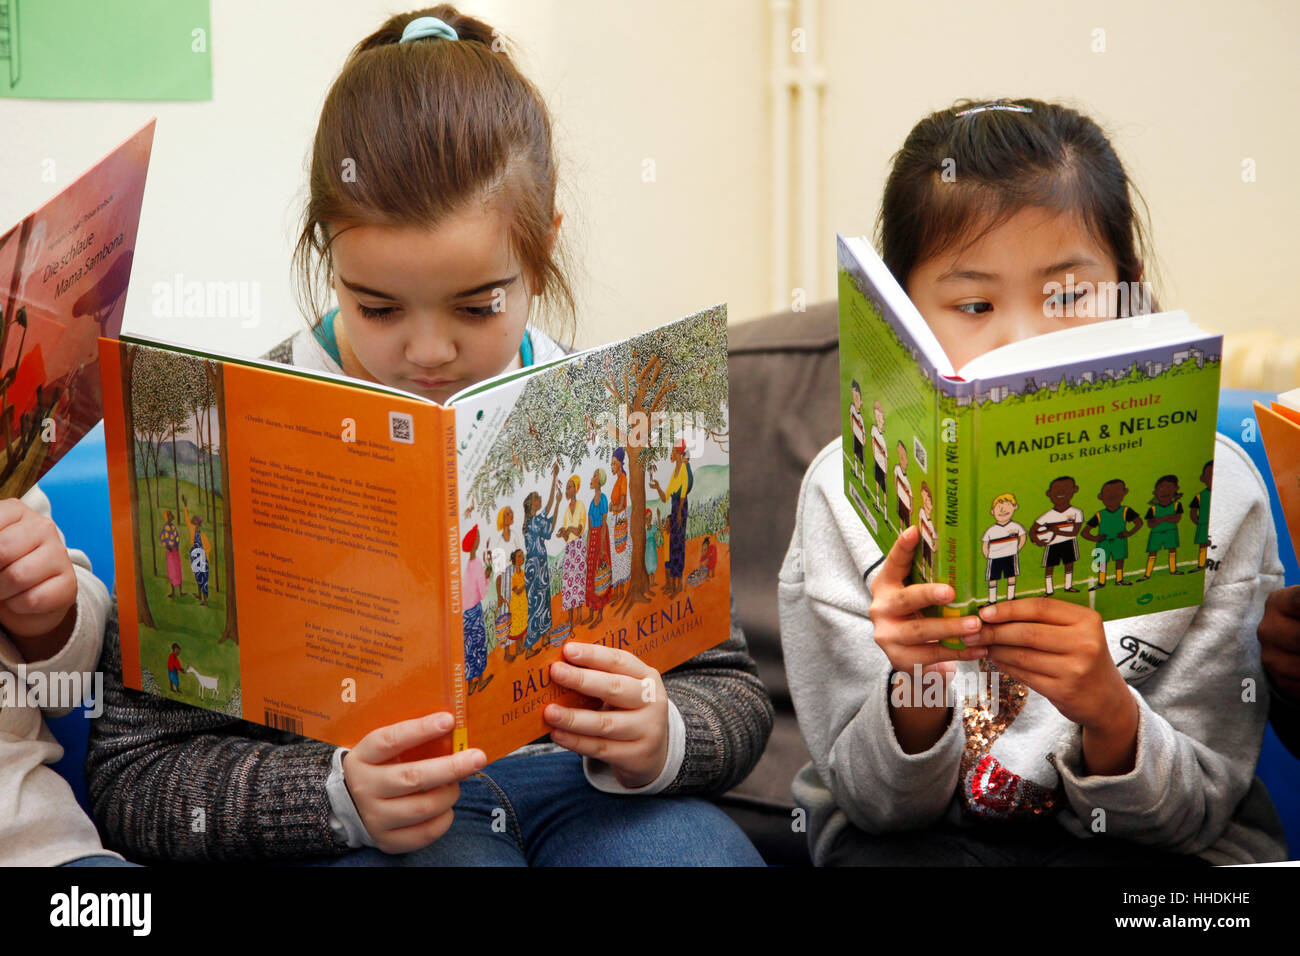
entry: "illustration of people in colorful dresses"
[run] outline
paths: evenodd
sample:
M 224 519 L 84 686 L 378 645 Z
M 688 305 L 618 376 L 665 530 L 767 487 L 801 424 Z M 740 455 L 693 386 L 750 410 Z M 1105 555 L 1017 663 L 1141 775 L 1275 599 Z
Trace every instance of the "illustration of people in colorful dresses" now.
M 1181 519 L 1183 511 L 1177 476 L 1165 475 L 1158 479 L 1145 518 L 1150 530 L 1147 543 L 1148 560 L 1143 582 L 1151 579 L 1158 553 L 1162 550 L 1168 550 L 1169 574 L 1174 575 L 1183 574 L 1176 567 L 1176 550 L 1180 544 L 1177 524 Z
M 521 652 L 521 645 L 526 646 L 526 640 L 531 638 L 530 625 L 531 621 L 530 612 L 531 602 L 528 592 L 525 567 L 525 555 L 523 550 L 517 550 L 511 554 L 510 566 L 512 570 L 510 589 L 510 598 L 511 632 L 508 639 L 505 654 L 506 661 L 511 662 L 521 653 L 530 656 L 540 651 L 544 644 L 536 642 L 537 652 L 530 648 Z
M 854 379 L 851 383 L 851 401 L 849 411 L 853 441 L 852 465 L 854 474 L 860 482 L 864 481 L 865 475 L 864 459 L 867 436 L 862 412 L 863 402 L 860 384 Z
M 651 590 L 653 590 L 659 563 L 659 551 L 664 543 L 664 537 L 661 528 L 661 522 L 656 520 L 650 508 L 645 510 L 645 548 L 644 563 Z
M 504 647 L 509 639 L 511 628 L 511 581 L 514 571 L 512 560 L 513 552 L 521 548 L 522 538 L 513 528 L 514 516 L 513 509 L 508 505 L 502 507 L 498 512 L 496 524 L 502 539 L 499 555 L 500 572 L 497 576 L 494 586 L 496 605 L 494 628 L 496 646 Z
M 1198 547 L 1197 566 L 1192 573 L 1203 572 L 1206 567 L 1208 550 L 1212 546 L 1209 534 L 1209 521 L 1210 501 L 1213 472 L 1213 459 L 1205 463 L 1200 477 L 1204 488 L 1193 497 L 1188 510 L 1190 520 L 1196 524 L 1194 540 Z
M 174 642 L 171 646 L 171 650 L 167 662 L 167 667 L 170 690 L 175 693 L 181 693 L 180 680 L 180 674 L 184 667 L 180 659 L 180 645 Z
M 593 497 L 588 509 L 588 524 L 586 564 L 586 602 L 589 610 L 586 623 L 593 626 L 603 620 L 603 609 L 608 602 L 612 576 L 610 556 L 610 539 L 607 521 L 608 509 L 608 500 L 602 490 L 606 479 L 605 470 L 597 468 L 592 476 L 589 487 Z
M 925 581 L 933 581 L 934 575 L 934 569 L 933 565 L 936 542 L 936 529 L 933 522 L 933 498 L 927 482 L 922 480 L 921 491 L 921 505 L 918 517 L 918 524 L 920 531 L 920 538 L 922 562 L 925 569 Z
M 168 599 L 183 596 L 182 567 L 179 549 L 180 543 L 180 536 L 175 523 L 175 516 L 171 510 L 164 510 L 165 523 L 160 535 L 160 542 L 164 545 L 166 555 L 165 560 L 167 577 L 169 584 Z
M 558 458 L 552 469 L 551 485 L 546 505 L 542 507 L 540 494 L 534 490 L 524 500 L 523 538 L 526 557 L 524 571 L 527 599 L 525 618 L 527 635 L 526 644 L 528 657 L 544 650 L 546 638 L 552 628 L 551 582 L 546 541 L 552 537 L 560 508 L 560 499 L 558 493 L 558 475 L 560 464 Z M 515 606 L 512 599 L 511 614 L 516 617 Z M 512 625 L 512 630 L 520 626 L 517 622 Z
M 1018 553 L 1026 544 L 1027 533 L 1025 528 L 1013 519 L 1018 503 L 1015 494 L 1008 492 L 996 496 L 990 509 L 996 523 L 986 529 L 982 537 L 982 551 L 987 560 L 986 575 L 989 591 L 989 599 L 985 607 L 997 602 L 997 581 L 1004 578 L 1007 582 L 1007 600 L 1015 599 L 1015 587 L 1018 574 Z
M 484 626 L 482 600 L 487 591 L 487 581 L 488 573 L 478 557 L 478 549 L 480 541 L 478 526 L 474 525 L 462 539 L 462 550 L 469 555 L 462 590 L 464 657 L 466 693 L 471 694 L 490 683 L 494 675 L 485 674 L 487 659 L 487 638 Z
M 896 498 L 896 511 L 899 522 L 899 529 L 900 533 L 910 525 L 912 505 L 912 492 L 910 482 L 907 476 L 908 459 L 906 447 L 900 439 L 897 443 L 898 461 L 894 469 L 894 475 Z
M 196 515 L 192 517 L 188 510 L 188 503 L 186 497 L 181 495 L 186 525 L 192 532 L 192 542 L 189 554 L 191 570 L 195 580 L 202 605 L 207 606 L 209 591 L 208 587 L 209 573 L 208 555 L 211 549 L 210 542 L 201 529 L 202 518 Z
M 578 501 L 577 495 L 581 487 L 581 479 L 574 473 L 565 484 L 565 497 L 567 504 L 560 514 L 560 526 L 557 535 L 566 542 L 563 555 L 562 574 L 562 607 L 569 612 L 568 620 L 570 633 L 573 629 L 575 612 L 586 604 L 586 554 L 587 508 Z
M 672 450 L 671 459 L 674 469 L 666 492 L 655 478 L 651 480 L 651 484 L 663 502 L 671 501 L 668 523 L 668 536 L 669 554 L 665 567 L 667 582 L 665 595 L 672 596 L 682 591 L 682 577 L 685 565 L 685 550 L 687 521 L 689 513 L 688 497 L 693 485 L 693 477 L 687 457 L 684 440 L 679 440 Z
M 1111 479 L 1103 484 L 1097 496 L 1104 506 L 1092 516 L 1081 531 L 1084 538 L 1097 544 L 1104 556 L 1097 583 L 1091 586 L 1090 590 L 1094 591 L 1106 586 L 1108 563 L 1113 561 L 1115 566 L 1115 585 L 1120 586 L 1131 586 L 1132 582 L 1123 581 L 1124 563 L 1128 556 L 1127 540 L 1141 528 L 1142 520 L 1137 512 L 1122 503 L 1129 490 L 1122 479 Z
M 1044 548 L 1042 563 L 1044 570 L 1046 595 L 1050 597 L 1054 592 L 1054 570 L 1057 565 L 1064 565 L 1064 592 L 1078 593 L 1072 582 L 1074 565 L 1078 558 L 1078 534 L 1083 524 L 1083 511 L 1072 504 L 1072 498 L 1078 491 L 1077 482 L 1072 477 L 1064 476 L 1052 480 L 1046 493 L 1053 506 L 1038 517 L 1031 526 L 1030 536 L 1035 543 Z
M 874 423 L 870 433 L 874 465 L 874 490 L 878 510 L 884 513 L 887 508 L 887 475 L 888 467 L 887 444 L 885 436 L 885 418 L 882 404 L 878 400 L 874 402 Z
M 610 600 L 615 603 L 623 598 L 631 572 L 631 560 L 633 547 L 630 532 L 630 513 L 625 466 L 625 448 L 619 447 L 614 450 L 611 460 L 611 473 L 613 477 L 613 484 L 609 497 L 609 512 L 612 524 L 611 554 L 612 584 Z

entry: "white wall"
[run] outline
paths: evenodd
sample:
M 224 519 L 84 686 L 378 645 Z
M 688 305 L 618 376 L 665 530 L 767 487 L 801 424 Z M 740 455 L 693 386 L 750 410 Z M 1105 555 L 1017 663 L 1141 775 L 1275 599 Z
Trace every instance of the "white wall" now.
M 1204 325 L 1226 330 L 1273 327 L 1300 337 L 1288 276 L 1300 254 L 1296 229 L 1300 192 L 1285 160 L 1300 144 L 1292 114 L 1298 86 L 1293 40 L 1300 35 L 1300 7 L 1282 2 L 1185 2 L 1171 18 L 1166 5 L 1102 0 L 1085 5 L 1006 0 L 995 9 L 948 0 L 916 4 L 823 0 L 815 23 L 804 23 L 796 2 L 792 22 L 816 33 L 814 46 L 828 77 L 820 128 L 820 227 L 826 238 L 816 276 L 794 266 L 790 284 L 808 289 L 810 301 L 833 290 L 833 233 L 870 231 L 889 158 L 917 118 L 962 96 L 1026 95 L 1070 99 L 1103 122 L 1150 204 L 1167 303 L 1185 308 Z M 578 276 L 583 345 L 604 341 L 725 299 L 735 322 L 770 308 L 769 6 L 760 0 L 611 4 L 594 0 L 485 0 L 465 6 L 511 36 L 556 116 L 567 240 L 583 270 Z M 321 101 L 351 46 L 400 6 L 368 0 L 212 0 L 213 101 L 204 104 L 1 101 L 0 222 L 13 222 L 59 188 L 41 181 L 41 161 L 53 158 L 62 185 L 153 115 L 160 117 L 125 320 L 129 329 L 201 345 L 257 353 L 300 326 L 288 270 L 310 142 Z M 152 315 L 151 287 L 180 273 L 187 279 L 257 282 L 262 320 L 246 329 L 235 319 L 181 319 Z M 1258 182 L 1241 183 L 1242 158 L 1257 160 Z M 1106 30 L 1106 53 L 1090 53 L 1094 27 Z M 646 159 L 655 163 L 656 182 L 642 181 Z

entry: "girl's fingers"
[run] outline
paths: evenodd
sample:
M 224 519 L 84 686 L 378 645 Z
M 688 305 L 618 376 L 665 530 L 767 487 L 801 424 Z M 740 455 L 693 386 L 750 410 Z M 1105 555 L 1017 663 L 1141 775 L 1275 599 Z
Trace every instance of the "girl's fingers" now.
M 550 704 L 545 708 L 544 717 L 552 727 L 576 735 L 626 741 L 638 740 L 643 736 L 644 722 L 638 712 L 611 710 L 598 711 L 587 709 L 566 707 L 556 704 Z
M 997 670 L 1019 681 L 1050 701 L 1057 700 L 1056 696 L 1059 685 L 1057 681 L 1049 676 L 1034 671 L 1026 670 L 1004 662 L 999 662 Z
M 982 624 L 973 614 L 958 618 L 917 617 L 883 622 L 877 628 L 877 640 L 885 640 L 895 644 L 910 645 L 919 645 L 952 638 L 960 638 L 964 641 L 980 632 Z
M 971 643 L 983 646 L 999 645 L 1022 648 L 1030 648 L 1060 656 L 1071 650 L 1073 638 L 1070 628 L 1041 624 L 1035 621 L 1016 621 L 997 625 L 984 625 L 978 635 L 971 637 Z
M 873 593 L 878 593 L 886 589 L 902 587 L 910 571 L 919 536 L 919 530 L 910 525 L 899 536 L 884 559 L 881 570 L 877 573 L 873 587 Z
M 455 781 L 448 785 L 430 791 L 379 800 L 370 805 L 368 819 L 364 821 L 373 835 L 378 831 L 398 831 L 405 828 L 416 827 L 445 813 L 452 808 L 459 798 L 459 786 Z
M 1000 670 L 1006 667 L 1014 668 L 1018 673 L 1030 673 L 1042 678 L 1059 679 L 1061 667 L 1071 658 L 1064 654 L 1045 651 L 1028 646 L 993 645 L 987 648 L 990 661 L 997 665 Z
M 953 589 L 947 584 L 923 583 L 875 591 L 871 611 L 874 618 L 904 618 L 920 612 L 928 607 L 942 605 L 953 598 Z
M 449 808 L 439 815 L 405 827 L 386 831 L 381 834 L 372 834 L 379 849 L 386 853 L 393 854 L 409 853 L 423 848 L 434 842 L 446 833 L 453 821 L 454 811 Z
M 1051 625 L 1069 625 L 1079 623 L 1086 615 L 1094 613 L 1090 609 L 1065 601 L 1052 598 L 1035 597 L 1001 601 L 980 609 L 979 614 L 984 621 L 991 623 L 1000 623 L 1012 621 L 1028 621 Z
M 552 741 L 562 747 L 581 755 L 616 765 L 628 762 L 638 755 L 634 750 L 639 745 L 629 741 L 617 741 L 601 737 L 592 737 L 561 730 L 554 730 L 551 734 Z
M 451 732 L 455 725 L 454 717 L 444 712 L 404 721 L 378 728 L 365 736 L 351 751 L 366 764 L 385 764 L 414 747 L 437 739 Z
M 597 644 L 569 641 L 564 644 L 562 652 L 566 660 L 577 666 L 614 674 L 621 674 L 638 680 L 651 675 L 655 672 L 639 658 L 630 652 Z
M 953 662 L 977 660 L 988 655 L 988 649 L 981 647 L 977 648 L 953 649 L 937 643 L 907 646 L 898 650 L 890 656 L 895 669 L 911 674 L 914 668 L 919 665 L 924 669 L 936 665 Z
M 625 709 L 636 709 L 653 702 L 658 693 L 656 682 L 649 676 L 639 679 L 620 674 L 613 674 L 556 661 L 551 666 L 551 679 L 562 686 L 574 690 L 588 697 L 598 699 L 613 707 Z
M 477 772 L 486 764 L 486 757 L 482 750 L 475 748 L 443 756 L 420 760 L 386 764 L 373 770 L 371 786 L 371 794 L 381 799 L 391 799 L 426 792 L 455 783 Z

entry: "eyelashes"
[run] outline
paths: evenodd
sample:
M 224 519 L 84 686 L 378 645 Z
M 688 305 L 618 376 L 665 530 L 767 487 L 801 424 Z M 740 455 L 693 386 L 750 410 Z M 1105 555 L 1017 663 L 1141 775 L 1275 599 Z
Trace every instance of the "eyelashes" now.
M 1045 299 L 1045 305 L 1053 305 L 1059 308 L 1068 309 L 1088 296 L 1088 290 L 1063 292 Z M 992 303 L 985 301 L 962 303 L 952 307 L 957 311 L 970 316 L 980 316 L 985 315 L 993 309 Z
M 395 307 L 369 307 L 357 301 L 357 308 L 360 314 L 365 318 L 377 321 L 389 320 L 395 317 L 399 310 Z M 477 320 L 486 319 L 496 314 L 498 310 L 491 305 L 483 306 L 460 306 L 459 311 L 467 318 Z

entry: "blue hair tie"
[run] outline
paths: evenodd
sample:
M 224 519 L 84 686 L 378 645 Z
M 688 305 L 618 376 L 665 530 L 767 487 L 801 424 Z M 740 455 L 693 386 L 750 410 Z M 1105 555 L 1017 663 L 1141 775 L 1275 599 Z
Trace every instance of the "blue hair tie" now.
M 453 41 L 458 40 L 458 35 L 455 30 L 442 20 L 435 17 L 426 16 L 414 19 L 405 26 L 399 43 L 403 43 L 428 37 L 438 37 Z

